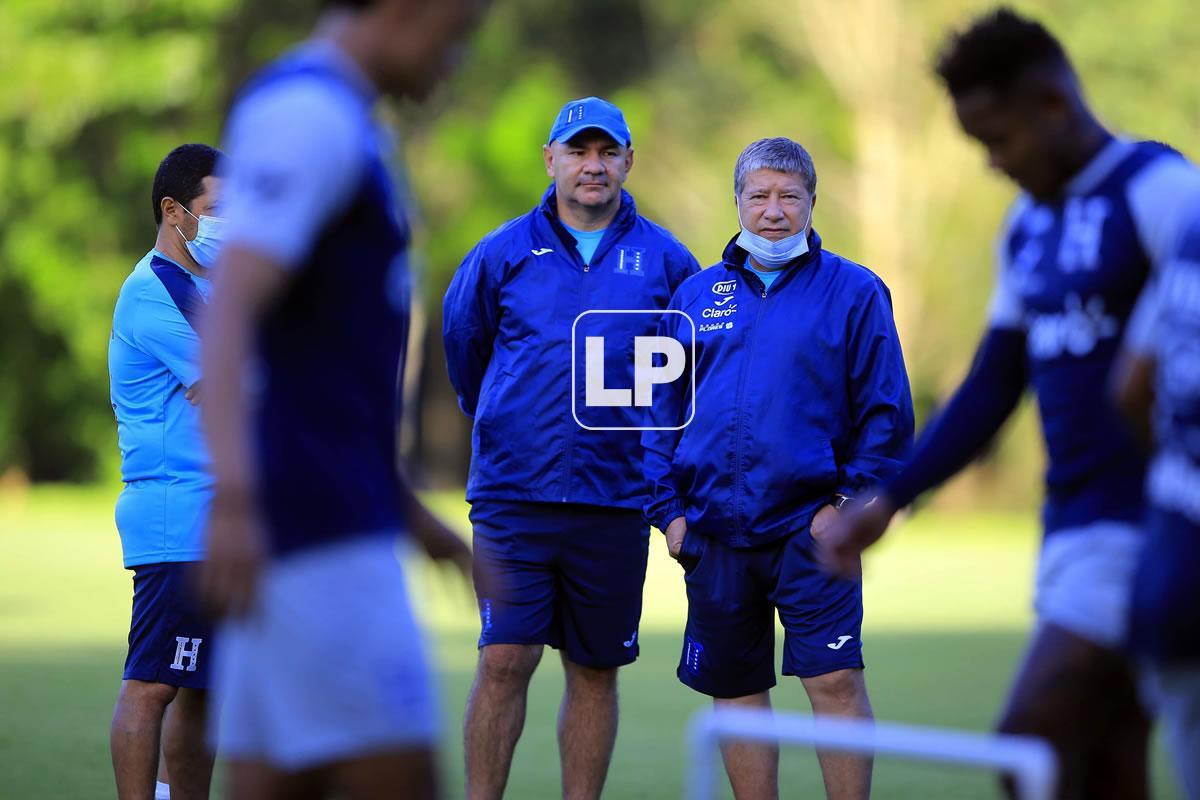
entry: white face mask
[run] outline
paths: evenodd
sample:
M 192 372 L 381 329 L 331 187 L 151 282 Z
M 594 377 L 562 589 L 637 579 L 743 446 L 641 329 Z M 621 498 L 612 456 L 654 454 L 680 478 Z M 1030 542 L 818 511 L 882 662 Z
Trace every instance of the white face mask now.
M 743 227 L 735 243 L 751 254 L 761 266 L 772 269 L 778 269 L 805 254 L 808 250 L 806 225 L 811 221 L 812 210 L 811 205 L 809 218 L 798 233 L 776 241 L 767 239 L 752 232 Z
M 185 208 L 185 212 L 197 219 L 198 224 L 197 233 L 194 239 L 188 240 L 176 225 L 176 229 L 184 241 L 185 246 L 195 261 L 201 266 L 209 270 L 215 265 L 225 233 L 224 227 L 226 219 L 204 215 L 197 216 Z

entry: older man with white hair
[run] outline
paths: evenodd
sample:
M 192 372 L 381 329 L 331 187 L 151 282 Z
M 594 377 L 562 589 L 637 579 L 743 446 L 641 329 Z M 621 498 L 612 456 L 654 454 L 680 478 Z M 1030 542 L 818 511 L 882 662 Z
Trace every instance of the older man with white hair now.
M 670 304 L 696 322 L 695 417 L 685 426 L 691 387 L 679 386 L 672 402 L 655 402 L 655 428 L 644 433 L 646 477 L 652 488 L 646 516 L 665 534 L 669 551 L 685 569 L 689 609 L 678 678 L 720 705 L 770 707 L 769 690 L 775 683 L 773 614 L 777 611 L 786 632 L 782 673 L 799 676 L 816 714 L 870 718 L 871 709 L 864 679 L 861 645 L 862 601 L 860 584 L 822 572 L 814 548 L 844 502 L 894 473 L 910 448 L 913 429 L 911 397 L 887 287 L 873 272 L 824 249 L 811 221 L 816 198 L 816 172 L 805 148 L 784 137 L 752 142 L 736 161 L 734 184 L 740 231 L 724 250 L 722 262 L 683 282 Z M 777 798 L 778 751 L 772 746 L 726 743 L 722 754 L 736 798 Z M 819 753 L 827 794 L 839 798 L 866 798 L 870 792 L 871 760 L 842 754 Z M 661 333 L 685 339 L 686 318 L 671 313 Z

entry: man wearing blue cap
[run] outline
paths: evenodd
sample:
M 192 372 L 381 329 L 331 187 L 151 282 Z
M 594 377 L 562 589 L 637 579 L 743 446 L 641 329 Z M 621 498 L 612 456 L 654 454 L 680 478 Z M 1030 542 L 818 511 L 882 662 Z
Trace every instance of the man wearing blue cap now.
M 558 114 L 543 152 L 547 173 L 554 181 L 537 207 L 488 234 L 466 257 L 445 295 L 444 338 L 450 376 L 464 412 L 473 419 L 473 457 L 467 486 L 477 566 L 503 587 L 502 597 L 478 587 L 482 627 L 477 675 L 466 709 L 465 738 L 467 797 L 501 797 L 524 720 L 528 684 L 547 644 L 560 650 L 567 677 L 558 730 L 564 798 L 598 798 L 604 783 L 617 729 L 617 668 L 635 660 L 649 533 L 640 510 L 644 500 L 638 418 L 632 409 L 606 409 L 619 424 L 600 425 L 577 400 L 582 396 L 573 377 L 573 335 L 584 320 L 609 343 L 633 344 L 635 336 L 652 336 L 675 288 L 700 268 L 687 249 L 666 230 L 640 216 L 623 185 L 634 160 L 630 133 L 620 108 L 592 96 L 567 103 Z

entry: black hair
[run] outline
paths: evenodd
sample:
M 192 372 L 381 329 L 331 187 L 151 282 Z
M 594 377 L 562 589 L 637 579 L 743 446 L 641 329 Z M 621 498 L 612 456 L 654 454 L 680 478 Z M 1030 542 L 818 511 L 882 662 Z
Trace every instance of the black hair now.
M 156 225 L 162 225 L 162 200 L 167 196 L 187 207 L 204 192 L 203 179 L 215 174 L 217 162 L 221 154 L 216 148 L 202 144 L 186 144 L 174 148 L 160 163 L 154 179 L 152 192 L 153 210 Z
M 1047 29 L 1035 20 L 1023 17 L 1007 7 L 999 7 L 975 20 L 969 27 L 948 37 L 936 60 L 935 71 L 951 95 L 956 97 L 975 89 L 987 89 L 1004 92 L 1010 89 L 1032 69 L 1044 67 L 1070 68 L 1070 62 L 1061 44 Z
M 323 9 L 338 8 L 357 8 L 359 9 L 366 8 L 374 4 L 377 0 L 321 0 L 321 6 Z

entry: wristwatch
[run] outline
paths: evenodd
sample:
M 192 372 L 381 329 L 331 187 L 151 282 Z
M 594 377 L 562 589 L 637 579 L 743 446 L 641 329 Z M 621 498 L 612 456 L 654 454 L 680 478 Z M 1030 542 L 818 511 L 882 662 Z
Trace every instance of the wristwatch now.
M 847 504 L 851 502 L 853 498 L 849 496 L 841 494 L 837 494 L 832 504 L 833 508 L 840 510 Z

